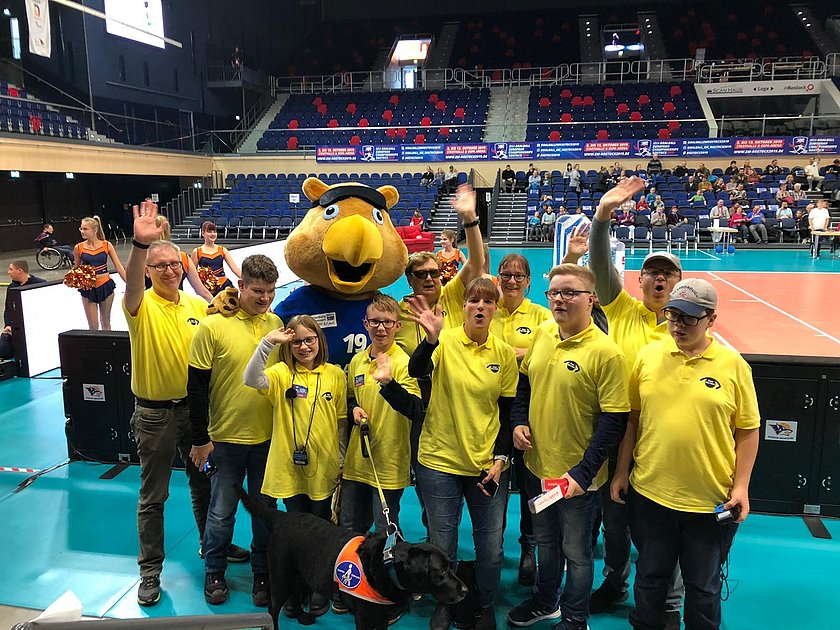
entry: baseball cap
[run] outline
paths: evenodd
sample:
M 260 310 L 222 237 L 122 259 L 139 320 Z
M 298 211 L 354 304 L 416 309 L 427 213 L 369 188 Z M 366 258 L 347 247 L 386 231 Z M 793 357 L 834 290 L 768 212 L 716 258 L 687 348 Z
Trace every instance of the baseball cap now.
M 643 260 L 642 269 L 648 266 L 651 262 L 664 261 L 668 263 L 677 269 L 682 272 L 681 262 L 677 256 L 669 252 L 663 251 L 655 251 L 648 254 Z
M 717 296 L 715 288 L 707 281 L 699 278 L 693 278 L 679 282 L 673 290 L 666 308 L 675 308 L 688 315 L 697 317 L 702 315 L 709 310 L 717 310 Z

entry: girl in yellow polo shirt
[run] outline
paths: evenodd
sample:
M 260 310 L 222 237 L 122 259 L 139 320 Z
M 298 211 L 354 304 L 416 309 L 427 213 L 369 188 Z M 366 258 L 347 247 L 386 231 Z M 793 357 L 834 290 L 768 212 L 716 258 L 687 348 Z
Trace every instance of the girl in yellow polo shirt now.
M 416 476 L 425 502 L 429 522 L 430 542 L 444 550 L 452 561 L 456 561 L 458 527 L 464 501 L 470 511 L 476 555 L 476 582 L 479 608 L 475 628 L 495 627 L 493 606 L 503 559 L 502 545 L 509 475 L 507 464 L 511 448 L 510 411 L 518 380 L 515 350 L 490 332 L 490 325 L 497 308 L 498 292 L 495 284 L 486 278 L 476 278 L 465 289 L 464 315 L 465 324 L 445 330 L 440 305 L 431 310 L 422 296 L 409 299 L 413 320 L 424 329 L 427 338 L 418 345 L 409 363 L 409 375 L 415 377 L 432 375 L 431 397 L 420 439 Z M 432 618 L 431 627 L 447 627 L 452 615 L 448 607 L 439 605 Z
M 499 264 L 497 275 L 501 298 L 491 324 L 491 332 L 514 348 L 518 362 L 521 362 L 531 345 L 539 325 L 552 317 L 550 311 L 545 307 L 534 303 L 526 297 L 530 286 L 531 275 L 530 266 L 526 258 L 520 254 L 512 253 L 503 257 Z M 518 575 L 518 582 L 525 586 L 531 586 L 535 583 L 536 571 L 535 543 L 531 515 L 528 505 L 529 496 L 525 490 L 524 483 L 516 483 L 519 488 L 520 518 L 519 522 L 521 553 Z M 523 453 L 514 449 L 513 456 L 514 473 L 517 481 L 526 479 Z

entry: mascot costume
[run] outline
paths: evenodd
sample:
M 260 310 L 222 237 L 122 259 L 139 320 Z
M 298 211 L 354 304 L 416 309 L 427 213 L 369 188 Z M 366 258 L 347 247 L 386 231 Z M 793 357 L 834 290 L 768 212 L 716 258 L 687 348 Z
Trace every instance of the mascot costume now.
M 407 248 L 392 224 L 388 211 L 399 199 L 397 188 L 388 185 L 375 189 L 364 184 L 344 182 L 330 186 L 311 176 L 303 182 L 303 193 L 313 204 L 302 222 L 292 231 L 285 245 L 285 259 L 290 269 L 308 284 L 295 290 L 275 308 L 275 312 L 286 324 L 294 316 L 304 314 L 313 316 L 325 333 L 329 348 L 329 362 L 346 368 L 355 353 L 367 347 L 369 339 L 362 322 L 373 295 L 403 275 L 408 259 Z

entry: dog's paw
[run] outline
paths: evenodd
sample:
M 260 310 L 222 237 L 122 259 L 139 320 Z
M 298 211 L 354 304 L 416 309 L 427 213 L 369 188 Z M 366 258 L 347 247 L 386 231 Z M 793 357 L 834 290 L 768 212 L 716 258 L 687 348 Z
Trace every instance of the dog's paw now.
M 298 623 L 302 625 L 313 625 L 316 620 L 316 616 L 306 611 L 302 611 L 298 614 L 297 619 Z

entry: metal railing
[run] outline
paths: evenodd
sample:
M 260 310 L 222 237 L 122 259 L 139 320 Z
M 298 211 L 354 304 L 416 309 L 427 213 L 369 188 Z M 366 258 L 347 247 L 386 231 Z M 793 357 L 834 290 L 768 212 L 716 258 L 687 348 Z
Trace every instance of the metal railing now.
M 174 227 L 182 223 L 197 210 L 219 193 L 224 191 L 224 178 L 221 170 L 216 170 L 195 181 L 193 185 L 183 190 L 175 197 L 163 205 L 163 214 L 169 218 L 171 226 Z
M 270 630 L 274 627 L 271 615 L 265 613 L 213 615 L 185 616 L 165 618 L 117 619 L 107 619 L 85 620 L 75 622 L 31 621 L 15 625 L 12 630 L 82 630 L 95 628 L 97 630 L 242 630 L 248 629 Z

